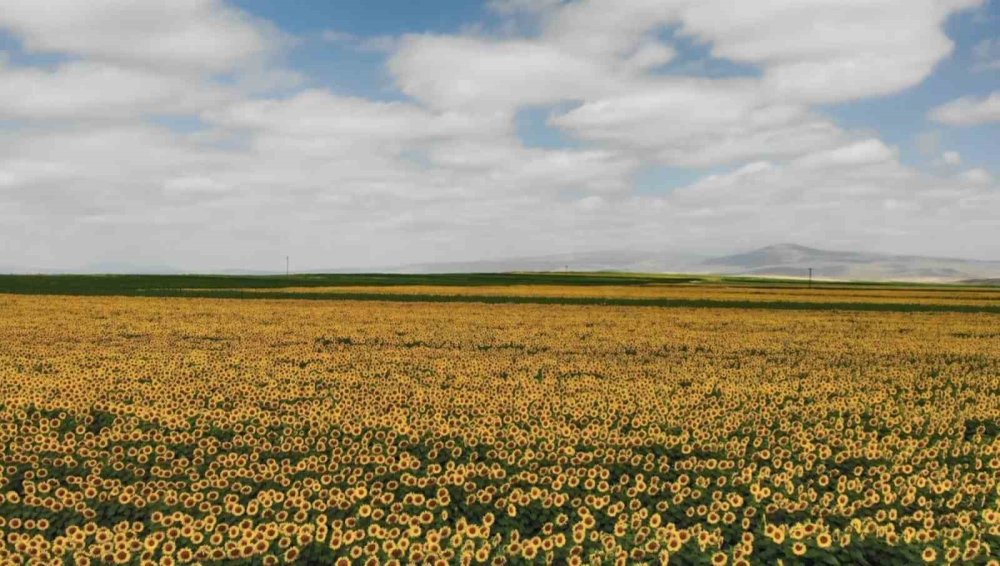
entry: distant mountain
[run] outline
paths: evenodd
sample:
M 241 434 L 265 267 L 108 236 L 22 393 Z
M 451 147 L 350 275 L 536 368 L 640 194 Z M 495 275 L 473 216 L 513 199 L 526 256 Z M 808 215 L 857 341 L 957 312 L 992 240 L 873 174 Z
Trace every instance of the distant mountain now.
M 621 250 L 569 253 L 492 260 L 412 264 L 394 267 L 353 269 L 306 269 L 305 273 L 495 273 L 519 271 L 605 271 L 651 273 L 681 273 L 793 277 L 807 277 L 809 268 L 813 269 L 813 278 L 839 280 L 954 282 L 983 285 L 1000 285 L 1000 261 L 982 261 L 948 258 L 825 250 L 790 244 L 780 244 L 716 258 L 675 250 L 648 251 L 642 250 Z M 67 270 L 21 268 L 8 266 L 0 267 L 0 273 L 40 273 L 167 274 L 191 273 L 167 266 L 104 262 Z M 228 269 L 213 272 L 224 275 L 276 275 L 284 272 L 247 269 Z
M 753 275 L 807 277 L 809 268 L 813 268 L 813 276 L 820 279 L 930 281 L 951 282 L 1000 276 L 1000 261 L 982 261 L 933 257 L 824 250 L 791 244 L 779 244 L 743 253 L 710 259 L 703 262 L 702 269 L 715 273 Z
M 113 274 L 154 275 L 172 275 L 185 273 L 183 271 L 170 266 L 139 264 L 124 262 L 93 262 L 74 271 L 78 273 Z
M 469 273 L 527 271 L 609 271 L 663 273 L 690 273 L 790 277 L 807 277 L 809 267 L 813 268 L 813 276 L 818 279 L 886 281 L 960 282 L 965 280 L 1000 278 L 1000 262 L 846 251 L 831 251 L 790 244 L 779 244 L 737 254 L 711 258 L 705 256 L 675 251 L 652 252 L 646 251 L 614 251 L 575 253 L 481 261 L 415 264 L 386 269 L 371 270 L 390 273 Z
M 412 264 L 380 271 L 391 273 L 497 273 L 517 271 L 556 272 L 565 270 L 574 271 L 612 271 L 649 273 L 690 271 L 704 261 L 705 256 L 679 252 L 620 251 L 609 251 L 569 253 L 540 256 L 478 261 Z
M 971 285 L 986 286 L 1000 286 L 1000 278 L 990 278 L 986 279 L 971 279 L 962 281 L 962 283 Z

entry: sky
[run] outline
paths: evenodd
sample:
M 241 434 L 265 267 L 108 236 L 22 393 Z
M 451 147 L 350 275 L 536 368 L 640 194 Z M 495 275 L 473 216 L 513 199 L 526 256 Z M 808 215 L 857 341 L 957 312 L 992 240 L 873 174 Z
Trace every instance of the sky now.
M 610 250 L 665 250 L 717 255 L 785 242 L 834 249 L 1000 260 L 1000 0 L 487 0 L 298 0 L 291 2 L 255 0 L 0 0 L 0 269 L 76 269 L 113 264 L 169 267 L 186 270 L 283 269 L 288 255 L 295 270 L 374 267 Z

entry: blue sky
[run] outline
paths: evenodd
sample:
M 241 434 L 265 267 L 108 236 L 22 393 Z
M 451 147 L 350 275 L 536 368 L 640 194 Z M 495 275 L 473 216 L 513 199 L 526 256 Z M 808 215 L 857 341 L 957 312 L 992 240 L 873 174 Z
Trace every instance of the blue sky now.
M 930 158 L 916 146 L 920 133 L 936 132 L 940 135 L 942 147 L 958 150 L 967 162 L 997 170 L 1000 165 L 1000 151 L 996 150 L 1000 128 L 994 123 L 968 128 L 944 128 L 926 119 L 930 109 L 962 96 L 987 96 L 1000 86 L 1000 72 L 976 70 L 975 47 L 985 41 L 996 40 L 1000 32 L 1000 3 L 994 0 L 981 11 L 960 13 L 949 19 L 946 26 L 947 34 L 956 44 L 954 54 L 939 63 L 932 74 L 920 84 L 895 95 L 833 106 L 828 111 L 845 126 L 874 128 L 883 139 L 900 146 L 904 152 L 904 160 L 916 166 L 926 165 Z
M 309 81 L 343 93 L 383 100 L 400 99 L 401 95 L 391 88 L 391 82 L 384 69 L 386 53 L 356 49 L 350 45 L 323 40 L 324 32 L 340 32 L 362 38 L 392 37 L 410 33 L 442 33 L 457 32 L 467 25 L 479 21 L 489 13 L 481 3 L 457 0 L 372 1 L 351 0 L 334 2 L 318 0 L 301 0 L 293 2 L 276 2 L 268 0 L 246 0 L 233 3 L 250 13 L 267 20 L 295 37 L 295 46 L 287 54 L 288 64 L 307 75 Z
M 0 224 L 5 245 L 0 265 L 54 267 L 109 261 L 176 265 L 183 268 L 259 267 L 291 252 L 312 267 L 361 267 L 596 250 L 643 248 L 713 254 L 790 240 L 817 247 L 1000 259 L 1000 188 L 1000 0 L 879 0 L 842 6 L 823 0 L 788 0 L 735 6 L 722 0 L 643 2 L 626 0 L 346 1 L 193 0 L 183 3 L 125 5 L 114 2 L 0 0 Z
M 328 2 L 313 0 L 279 3 L 266 0 L 242 0 L 234 4 L 296 36 L 296 45 L 286 54 L 290 65 L 306 74 L 306 81 L 338 92 L 380 100 L 403 100 L 407 98 L 395 89 L 384 67 L 388 53 L 357 48 L 353 45 L 323 40 L 324 32 L 334 31 L 370 39 L 394 37 L 406 34 L 457 34 L 470 27 L 496 25 L 497 18 L 484 3 L 456 0 L 393 1 L 389 0 Z M 975 71 L 974 49 L 979 43 L 1000 37 L 1000 2 L 993 0 L 979 10 L 958 13 L 947 20 L 946 31 L 956 46 L 953 54 L 939 63 L 932 74 L 920 84 L 889 96 L 826 106 L 823 111 L 847 127 L 876 130 L 881 138 L 901 148 L 903 160 L 915 166 L 928 166 L 936 157 L 919 150 L 917 140 L 921 133 L 937 132 L 942 147 L 959 151 L 967 163 L 983 167 L 1000 168 L 1000 153 L 995 148 L 1000 129 L 996 124 L 960 129 L 941 128 L 926 119 L 928 110 L 961 96 L 986 95 L 1000 87 L 998 72 Z M 694 60 L 705 65 L 705 73 L 715 77 L 738 76 L 760 73 L 752 66 L 711 57 L 711 45 L 677 36 L 675 28 L 664 31 L 663 36 L 676 39 L 681 55 L 664 72 L 680 72 Z M 574 146 L 575 140 L 544 124 L 549 108 L 530 108 L 519 114 L 518 131 L 526 145 L 539 147 Z M 666 187 L 689 181 L 696 173 L 651 166 L 640 177 L 640 185 L 647 186 L 662 178 Z
M 235 5 L 250 13 L 265 19 L 293 34 L 304 35 L 331 30 L 343 30 L 360 36 L 371 37 L 409 33 L 452 33 L 460 31 L 464 26 L 473 25 L 491 17 L 491 13 L 483 3 L 460 0 L 415 0 L 401 1 L 379 0 L 346 0 L 335 2 L 320 0 L 301 0 L 283 3 L 264 0 L 239 0 Z
M 407 100 L 395 87 L 385 68 L 388 52 L 357 48 L 356 44 L 324 40 L 324 34 L 332 31 L 355 36 L 358 40 L 396 37 L 406 34 L 454 34 L 473 27 L 488 27 L 497 23 L 496 15 L 483 3 L 450 0 L 402 2 L 390 0 L 331 2 L 312 0 L 284 3 L 256 0 L 245 0 L 234 3 L 248 12 L 272 22 L 298 39 L 287 55 L 289 64 L 306 74 L 306 81 L 337 92 L 378 100 Z M 928 111 L 959 96 L 987 95 L 1000 86 L 999 73 L 976 70 L 975 46 L 998 37 L 1000 26 L 1000 2 L 993 1 L 977 11 L 960 12 L 948 19 L 945 28 L 956 46 L 953 54 L 939 63 L 932 74 L 920 84 L 891 95 L 824 106 L 821 110 L 846 127 L 871 130 L 901 151 L 901 160 L 915 167 L 933 167 L 943 151 L 958 151 L 966 164 L 1000 170 L 1000 153 L 995 149 L 1000 129 L 995 123 L 960 129 L 942 128 L 926 119 Z M 711 44 L 696 41 L 670 27 L 660 35 L 673 41 L 680 56 L 660 72 L 684 74 L 696 63 L 705 75 L 717 77 L 755 76 L 760 74 L 759 68 L 711 56 Z M 581 147 L 580 141 L 546 124 L 551 107 L 528 107 L 517 114 L 517 132 L 524 144 L 533 147 Z M 635 177 L 638 192 L 653 194 L 688 184 L 712 169 L 686 169 L 652 164 L 642 168 Z M 921 136 L 935 138 L 941 150 L 933 153 L 921 147 Z

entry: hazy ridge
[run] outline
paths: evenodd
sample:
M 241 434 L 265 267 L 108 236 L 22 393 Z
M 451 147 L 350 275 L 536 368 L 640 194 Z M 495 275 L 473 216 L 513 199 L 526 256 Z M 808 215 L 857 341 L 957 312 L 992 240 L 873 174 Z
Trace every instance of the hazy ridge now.
M 814 278 L 840 280 L 959 282 L 991 285 L 1000 284 L 1000 261 L 985 261 L 910 255 L 898 255 L 851 251 L 832 251 L 791 244 L 779 244 L 744 252 L 715 257 L 677 251 L 601 251 L 477 261 L 420 263 L 380 268 L 362 268 L 308 269 L 303 271 L 313 273 L 472 273 L 588 271 L 607 271 L 649 273 L 677 273 L 795 277 L 807 277 L 812 267 Z M 182 274 L 184 270 L 166 266 L 147 266 L 129 263 L 101 263 L 70 270 L 36 269 L 0 266 L 0 273 L 75 273 L 140 274 Z M 214 273 L 232 275 L 274 275 L 285 273 L 279 270 L 223 269 Z

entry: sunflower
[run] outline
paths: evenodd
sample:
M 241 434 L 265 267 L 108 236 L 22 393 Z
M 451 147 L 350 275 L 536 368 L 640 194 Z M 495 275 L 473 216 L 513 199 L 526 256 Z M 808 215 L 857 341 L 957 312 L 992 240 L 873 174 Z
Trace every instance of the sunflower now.
M 679 551 L 682 547 L 683 543 L 681 539 L 675 536 L 671 536 L 667 542 L 667 551 L 671 553 L 675 553 Z

